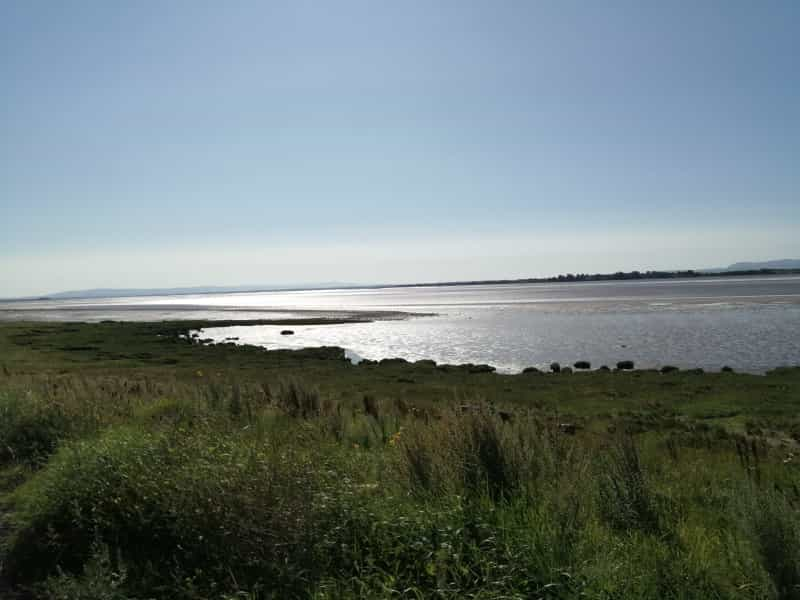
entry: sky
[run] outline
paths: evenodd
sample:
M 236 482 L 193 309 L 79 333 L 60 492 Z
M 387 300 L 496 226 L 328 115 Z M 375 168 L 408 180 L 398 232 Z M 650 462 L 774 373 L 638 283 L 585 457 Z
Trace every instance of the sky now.
M 800 257 L 800 1 L 479 1 L 463 0 L 215 1 L 4 0 L 0 5 L 0 297 L 42 294 L 69 289 L 332 282 L 387 283 L 540 276 L 572 272 L 718 267 L 737 261 Z

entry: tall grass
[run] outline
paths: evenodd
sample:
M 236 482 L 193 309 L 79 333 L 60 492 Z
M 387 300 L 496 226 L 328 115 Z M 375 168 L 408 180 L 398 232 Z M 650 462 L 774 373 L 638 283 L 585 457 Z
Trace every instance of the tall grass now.
M 621 415 L 610 423 L 621 433 L 607 433 L 607 422 L 593 427 L 564 427 L 564 417 L 536 408 L 497 407 L 473 398 L 462 409 L 353 394 L 334 399 L 297 380 L 250 384 L 200 375 L 193 381 L 97 380 L 29 382 L 0 394 L 0 433 L 5 469 L 24 464 L 33 474 L 3 501 L 13 514 L 13 535 L 2 544 L 2 572 L 19 585 L 32 586 L 39 597 L 127 600 L 134 598 L 397 598 L 797 598 L 800 581 L 798 468 L 779 450 L 678 423 L 668 414 L 658 423 L 630 429 L 631 415 Z
M 746 508 L 745 523 L 750 529 L 750 534 L 754 540 L 760 562 L 773 584 L 776 597 L 781 599 L 794 600 L 800 598 L 800 513 L 796 491 L 792 499 L 777 488 L 769 490 L 756 490 L 746 496 Z
M 640 530 L 646 533 L 656 533 L 662 530 L 662 525 L 654 494 L 646 478 L 635 443 L 631 436 L 622 436 L 615 443 L 602 465 L 602 472 L 599 478 L 599 507 L 601 516 L 610 527 L 622 531 Z

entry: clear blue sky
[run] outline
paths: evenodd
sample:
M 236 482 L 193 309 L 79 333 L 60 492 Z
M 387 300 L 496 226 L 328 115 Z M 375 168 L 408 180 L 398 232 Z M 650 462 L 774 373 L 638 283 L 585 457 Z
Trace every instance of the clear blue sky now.
M 160 2 L 3 0 L 0 15 L 0 296 L 44 293 L 61 289 L 330 281 L 389 282 L 544 275 L 562 272 L 717 266 L 740 260 L 800 257 L 800 1 L 571 2 L 431 0 L 394 2 L 356 1 Z

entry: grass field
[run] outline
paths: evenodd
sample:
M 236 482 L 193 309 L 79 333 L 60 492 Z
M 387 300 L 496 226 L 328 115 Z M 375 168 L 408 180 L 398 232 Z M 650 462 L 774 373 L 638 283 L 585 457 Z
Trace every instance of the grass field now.
M 204 345 L 186 335 L 206 322 L 155 323 L 0 323 L 0 595 L 57 599 L 428 598 L 800 598 L 800 369 L 779 369 L 762 376 L 733 373 L 633 371 L 496 374 L 479 365 L 450 366 L 392 360 L 352 366 L 337 347 L 281 352 L 234 345 Z

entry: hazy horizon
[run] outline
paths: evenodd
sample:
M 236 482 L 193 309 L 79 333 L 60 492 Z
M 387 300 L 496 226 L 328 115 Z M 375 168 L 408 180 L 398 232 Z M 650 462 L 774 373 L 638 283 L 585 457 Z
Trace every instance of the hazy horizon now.
M 572 272 L 508 278 L 489 277 L 478 279 L 458 279 L 390 281 L 327 281 L 241 282 L 236 284 L 218 285 L 213 282 L 186 286 L 147 286 L 130 288 L 102 287 L 75 289 L 63 289 L 23 296 L 9 297 L 0 296 L 0 300 L 28 300 L 42 298 L 55 298 L 67 296 L 73 298 L 94 297 L 96 293 L 111 293 L 115 295 L 130 293 L 136 295 L 240 293 L 303 290 L 330 290 L 344 288 L 378 288 L 383 287 L 445 284 L 496 281 L 515 281 L 529 279 L 543 279 L 571 274 L 586 274 L 591 275 L 638 271 L 645 273 L 652 269 L 631 268 L 626 270 L 614 269 L 603 272 L 591 272 L 576 270 Z M 793 269 L 800 268 L 793 263 L 800 263 L 800 259 L 778 259 L 754 263 L 743 261 L 720 267 L 690 267 L 658 269 L 664 271 L 682 271 L 693 270 L 715 274 L 728 269 Z M 770 263 L 791 262 L 791 266 L 774 266 Z M 90 294 L 87 296 L 80 296 L 76 294 Z
M 626 1 L 590 5 L 582 2 L 414 2 L 382 6 L 355 0 L 326 5 L 308 2 L 170 2 L 108 3 L 95 0 L 32 3 L 13 0 L 0 4 L 0 76 L 5 84 L 0 114 L 0 298 L 97 288 L 165 288 L 326 281 L 384 283 L 523 278 L 565 273 L 722 267 L 735 262 L 800 257 L 800 84 L 795 63 L 800 53 L 800 4 L 789 1 L 644 4 Z

